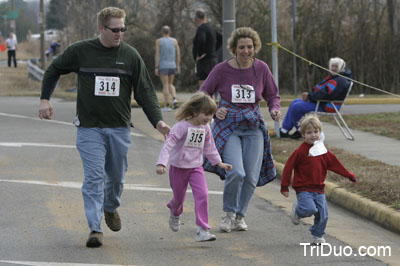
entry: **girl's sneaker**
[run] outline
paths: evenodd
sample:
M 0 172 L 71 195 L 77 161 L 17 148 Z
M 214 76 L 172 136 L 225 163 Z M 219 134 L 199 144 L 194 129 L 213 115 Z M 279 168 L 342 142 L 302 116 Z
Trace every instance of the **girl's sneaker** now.
M 212 234 L 207 230 L 204 229 L 200 227 L 198 227 L 195 238 L 196 243 L 197 242 L 212 241 L 216 240 L 216 236 Z
M 171 211 L 169 221 L 169 226 L 172 231 L 177 232 L 180 230 L 181 223 L 180 222 L 180 216 L 175 216 Z

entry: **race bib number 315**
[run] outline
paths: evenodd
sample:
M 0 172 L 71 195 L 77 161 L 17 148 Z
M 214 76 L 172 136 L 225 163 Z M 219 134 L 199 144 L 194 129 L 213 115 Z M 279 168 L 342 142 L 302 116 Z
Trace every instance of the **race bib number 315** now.
M 120 88 L 120 78 L 118 77 L 100 76 L 96 76 L 95 85 L 95 95 L 98 96 L 119 96 Z
M 188 128 L 187 137 L 185 142 L 185 146 L 191 147 L 202 148 L 204 147 L 205 135 L 205 129 L 203 128 Z

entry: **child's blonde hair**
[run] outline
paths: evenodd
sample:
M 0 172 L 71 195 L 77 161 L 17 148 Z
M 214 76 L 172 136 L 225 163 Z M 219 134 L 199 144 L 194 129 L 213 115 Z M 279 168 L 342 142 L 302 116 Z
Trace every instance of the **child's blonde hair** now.
M 200 92 L 197 92 L 187 101 L 179 108 L 176 114 L 176 119 L 179 121 L 192 118 L 196 116 L 200 113 L 203 113 L 207 115 L 214 114 L 217 108 L 217 106 L 215 102 L 211 97 L 204 93 L 199 91 Z
M 299 122 L 299 130 L 302 135 L 304 135 L 306 130 L 309 125 L 311 125 L 315 128 L 322 132 L 322 124 L 317 116 L 313 114 L 309 114 L 311 115 L 305 115 Z

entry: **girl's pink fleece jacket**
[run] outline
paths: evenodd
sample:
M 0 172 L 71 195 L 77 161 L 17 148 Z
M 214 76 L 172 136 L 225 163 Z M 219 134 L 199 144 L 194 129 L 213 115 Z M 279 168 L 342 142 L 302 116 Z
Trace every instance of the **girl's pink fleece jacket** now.
M 167 166 L 169 159 L 172 166 L 187 169 L 201 167 L 203 164 L 203 153 L 214 166 L 222 161 L 215 145 L 209 124 L 196 126 L 186 121 L 183 120 L 176 123 L 172 128 L 161 150 L 157 164 Z M 187 137 L 188 129 L 190 128 L 203 128 L 205 132 L 204 148 L 192 147 L 184 146 Z

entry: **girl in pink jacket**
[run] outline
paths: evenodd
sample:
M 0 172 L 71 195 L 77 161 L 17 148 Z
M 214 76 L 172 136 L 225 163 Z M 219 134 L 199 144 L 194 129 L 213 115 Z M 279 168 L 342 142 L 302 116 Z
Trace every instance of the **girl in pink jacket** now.
M 183 204 L 185 197 L 188 183 L 192 188 L 195 205 L 196 223 L 198 227 L 195 238 L 196 242 L 205 241 L 212 241 L 217 238 L 209 232 L 208 217 L 208 190 L 203 168 L 203 155 L 214 165 L 217 165 L 226 170 L 231 170 L 233 166 L 223 163 L 215 145 L 209 124 L 216 110 L 216 103 L 207 95 L 201 92 L 197 92 L 186 102 L 182 106 L 177 112 L 176 117 L 178 121 L 172 128 L 163 146 L 158 159 L 156 172 L 159 174 L 164 174 L 169 160 L 170 162 L 169 177 L 171 186 L 173 193 L 173 197 L 167 205 L 170 210 L 170 214 L 169 225 L 172 231 L 177 232 L 180 228 L 180 216 L 183 211 Z

